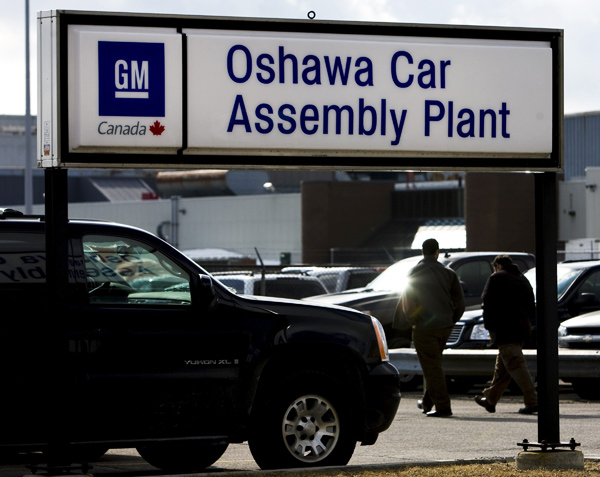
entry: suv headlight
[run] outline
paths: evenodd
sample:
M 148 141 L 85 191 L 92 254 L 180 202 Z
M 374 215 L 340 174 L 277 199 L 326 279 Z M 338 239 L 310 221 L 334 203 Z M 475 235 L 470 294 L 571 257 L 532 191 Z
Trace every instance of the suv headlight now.
M 474 325 L 470 335 L 470 339 L 474 341 L 477 340 L 484 340 L 488 341 L 490 340 L 490 336 L 488 330 L 486 329 L 485 328 L 483 323 L 479 324 Z
M 377 339 L 378 343 L 379 350 L 380 356 L 382 361 L 389 361 L 389 355 L 387 343 L 383 327 L 377 318 L 371 316 L 371 319 Z
M 563 336 L 561 337 L 567 336 L 567 327 L 566 327 L 562 325 L 558 327 L 558 336 Z

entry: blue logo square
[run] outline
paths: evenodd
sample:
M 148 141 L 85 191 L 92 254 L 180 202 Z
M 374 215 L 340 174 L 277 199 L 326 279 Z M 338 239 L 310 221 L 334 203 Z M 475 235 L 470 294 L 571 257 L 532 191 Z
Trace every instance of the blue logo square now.
M 99 90 L 99 116 L 158 117 L 165 117 L 165 56 L 163 43 L 120 42 L 98 41 Z

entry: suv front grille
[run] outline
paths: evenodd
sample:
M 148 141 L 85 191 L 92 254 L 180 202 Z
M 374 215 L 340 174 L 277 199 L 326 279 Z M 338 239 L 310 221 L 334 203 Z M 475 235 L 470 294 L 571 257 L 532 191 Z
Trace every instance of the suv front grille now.
M 464 329 L 464 325 L 460 322 L 455 324 L 449 337 L 446 344 L 449 347 L 457 345 L 461 340 L 461 336 Z
M 591 326 L 587 327 L 585 327 L 567 328 L 567 334 L 570 335 L 578 336 L 587 335 L 600 335 L 600 328 Z

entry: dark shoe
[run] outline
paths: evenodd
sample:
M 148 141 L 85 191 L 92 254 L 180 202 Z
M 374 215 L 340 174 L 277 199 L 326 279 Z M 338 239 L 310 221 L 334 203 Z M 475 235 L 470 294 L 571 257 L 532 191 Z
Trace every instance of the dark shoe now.
M 418 409 L 421 409 L 424 414 L 425 414 L 431 411 L 431 408 L 428 408 L 423 406 L 423 401 L 418 399 L 417 404 Z
M 449 417 L 453 415 L 451 410 L 447 409 L 449 410 L 431 411 L 426 413 L 426 416 L 431 417 Z
M 491 413 L 495 413 L 496 408 L 495 405 L 491 405 L 486 398 L 478 395 L 474 399 L 477 404 L 485 408 L 487 412 Z
M 538 412 L 538 406 L 536 405 L 534 406 L 530 406 L 519 409 L 518 413 L 519 412 L 521 414 L 529 414 L 527 415 L 533 414 Z

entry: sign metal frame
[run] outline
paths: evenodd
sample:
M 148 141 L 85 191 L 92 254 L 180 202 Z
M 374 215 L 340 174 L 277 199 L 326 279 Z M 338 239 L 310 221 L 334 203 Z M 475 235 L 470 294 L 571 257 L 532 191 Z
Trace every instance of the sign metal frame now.
M 563 30 L 519 28 L 353 22 L 309 20 L 257 19 L 219 17 L 115 13 L 56 10 L 38 13 L 39 19 L 52 19 L 52 26 L 41 24 L 40 36 L 49 37 L 44 30 L 52 27 L 56 53 L 45 51 L 44 40 L 39 40 L 40 84 L 52 82 L 56 97 L 49 100 L 40 94 L 38 120 L 38 167 L 135 168 L 174 169 L 199 168 L 244 169 L 409 170 L 467 171 L 503 171 L 560 172 L 563 168 Z M 183 49 L 182 148 L 174 154 L 149 154 L 126 152 L 79 152 L 69 150 L 68 29 L 70 25 L 165 28 L 173 28 L 180 32 L 187 29 L 226 30 L 244 31 L 249 33 L 276 32 L 308 35 L 318 33 L 398 38 L 405 37 L 481 40 L 510 40 L 524 42 L 544 42 L 550 44 L 552 60 L 552 152 L 545 157 L 533 155 L 482 154 L 475 156 L 459 152 L 439 153 L 392 154 L 338 152 L 313 154 L 309 151 L 270 150 L 254 153 L 229 151 L 225 154 L 187 154 L 187 131 L 186 38 L 183 34 Z

